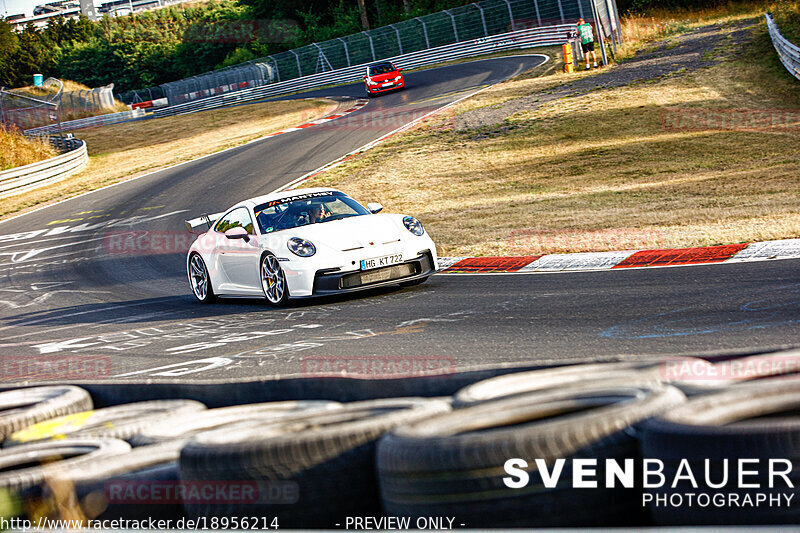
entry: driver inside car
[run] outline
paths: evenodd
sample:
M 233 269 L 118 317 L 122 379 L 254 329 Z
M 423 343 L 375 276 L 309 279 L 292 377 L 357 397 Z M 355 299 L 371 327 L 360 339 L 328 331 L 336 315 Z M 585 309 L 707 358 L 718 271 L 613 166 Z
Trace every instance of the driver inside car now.
M 322 203 L 312 203 L 309 208 L 309 223 L 314 223 L 319 222 L 327 216 L 326 211 Z

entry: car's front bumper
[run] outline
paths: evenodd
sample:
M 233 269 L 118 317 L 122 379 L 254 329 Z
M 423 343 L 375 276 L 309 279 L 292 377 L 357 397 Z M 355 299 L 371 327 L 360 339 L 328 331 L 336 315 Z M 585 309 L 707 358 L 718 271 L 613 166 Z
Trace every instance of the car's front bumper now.
M 367 86 L 370 93 L 375 94 L 396 90 L 404 87 L 404 80 L 401 80 L 388 87 L 383 87 L 379 85 L 373 86 Z
M 370 270 L 341 272 L 337 269 L 326 269 L 317 271 L 314 278 L 313 291 L 311 296 L 319 296 L 352 292 L 412 281 L 430 276 L 436 271 L 436 265 L 434 257 L 429 249 L 412 259 L 395 265 Z

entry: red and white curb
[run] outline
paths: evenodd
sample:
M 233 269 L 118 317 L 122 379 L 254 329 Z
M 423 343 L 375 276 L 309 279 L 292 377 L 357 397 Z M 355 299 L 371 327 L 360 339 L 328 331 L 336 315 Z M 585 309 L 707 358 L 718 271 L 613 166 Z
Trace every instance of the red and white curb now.
M 439 257 L 440 272 L 457 274 L 470 273 L 523 273 L 589 271 L 631 268 L 662 267 L 759 261 L 779 259 L 800 259 L 800 239 L 780 240 L 727 245 L 673 249 L 662 249 L 541 255 L 496 257 Z
M 268 138 L 304 129 L 329 122 L 343 117 L 360 109 L 369 103 L 369 99 L 357 99 L 353 106 L 341 112 L 332 114 L 300 125 L 275 132 L 266 135 L 261 138 Z

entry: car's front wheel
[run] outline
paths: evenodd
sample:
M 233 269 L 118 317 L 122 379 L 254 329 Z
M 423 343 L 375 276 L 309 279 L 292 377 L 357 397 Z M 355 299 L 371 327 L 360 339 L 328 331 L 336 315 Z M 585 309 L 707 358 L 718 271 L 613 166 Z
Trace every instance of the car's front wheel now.
M 193 253 L 190 257 L 188 267 L 188 274 L 192 291 L 197 300 L 203 303 L 209 303 L 215 300 L 215 296 L 213 290 L 209 273 L 207 268 L 201 256 L 197 253 Z
M 285 305 L 289 298 L 288 288 L 285 275 L 281 267 L 278 259 L 275 255 L 268 253 L 263 256 L 261 260 L 260 271 L 262 287 L 265 297 L 270 305 L 277 306 Z

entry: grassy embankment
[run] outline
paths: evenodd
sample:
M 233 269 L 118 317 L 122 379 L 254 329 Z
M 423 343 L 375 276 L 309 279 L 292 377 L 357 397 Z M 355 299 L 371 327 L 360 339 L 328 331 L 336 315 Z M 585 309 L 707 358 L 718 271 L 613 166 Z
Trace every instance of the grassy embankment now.
M 381 201 L 389 212 L 413 213 L 421 218 L 445 255 L 529 254 L 704 245 L 800 237 L 800 161 L 796 157 L 800 134 L 800 83 L 783 69 L 769 41 L 762 13 L 771 9 L 785 35 L 800 43 L 800 3 L 737 2 L 714 10 L 648 13 L 623 20 L 626 43 L 618 56 L 622 62 L 607 69 L 567 75 L 557 69 L 528 73 L 487 90 L 455 107 L 453 113 L 433 120 L 317 177 L 308 184 L 337 186 L 364 201 Z M 714 64 L 613 88 L 599 85 L 590 91 L 549 101 L 547 97 L 573 81 L 614 75 L 614 70 L 637 65 L 634 52 L 661 50 L 667 62 L 669 52 L 694 37 L 685 33 L 710 24 L 718 25 L 718 41 L 701 58 Z M 669 127 L 669 119 L 683 113 L 710 112 L 722 115 L 731 110 L 789 110 L 780 126 L 756 129 L 702 128 Z M 503 124 L 458 130 L 459 115 L 474 110 L 497 108 L 525 96 L 532 101 L 541 96 L 543 101 L 506 117 Z M 734 41 L 735 25 L 748 26 L 748 38 Z
M 0 126 L 0 171 L 30 164 L 55 156 L 58 153 L 47 143 L 36 140 L 29 140 L 22 135 L 16 132 L 10 131 Z

